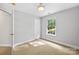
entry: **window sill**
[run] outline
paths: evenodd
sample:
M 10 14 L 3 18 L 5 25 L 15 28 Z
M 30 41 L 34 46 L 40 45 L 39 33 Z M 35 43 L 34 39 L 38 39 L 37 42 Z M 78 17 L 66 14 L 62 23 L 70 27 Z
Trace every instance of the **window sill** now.
M 57 35 L 50 34 L 46 34 L 49 36 L 55 36 Z

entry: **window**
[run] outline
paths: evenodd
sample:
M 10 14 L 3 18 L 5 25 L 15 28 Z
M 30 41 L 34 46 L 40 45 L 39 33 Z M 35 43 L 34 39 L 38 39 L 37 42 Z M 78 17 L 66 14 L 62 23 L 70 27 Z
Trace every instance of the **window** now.
M 56 34 L 56 18 L 54 17 L 50 18 L 52 19 L 48 19 L 48 34 L 55 36 Z

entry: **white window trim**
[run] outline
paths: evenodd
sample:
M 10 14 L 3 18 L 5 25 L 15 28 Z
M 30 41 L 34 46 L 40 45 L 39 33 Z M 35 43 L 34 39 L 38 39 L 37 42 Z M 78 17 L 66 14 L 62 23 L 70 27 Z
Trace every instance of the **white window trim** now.
M 55 30 L 55 35 L 51 34 L 48 33 L 48 28 L 46 31 L 46 35 L 51 36 L 56 36 L 56 32 Z
M 51 34 L 48 33 L 48 20 L 52 18 L 51 17 L 49 18 L 48 18 L 47 22 L 46 31 L 46 35 L 51 36 L 56 36 L 56 32 L 55 30 L 55 35 Z M 55 15 L 54 17 L 56 18 Z

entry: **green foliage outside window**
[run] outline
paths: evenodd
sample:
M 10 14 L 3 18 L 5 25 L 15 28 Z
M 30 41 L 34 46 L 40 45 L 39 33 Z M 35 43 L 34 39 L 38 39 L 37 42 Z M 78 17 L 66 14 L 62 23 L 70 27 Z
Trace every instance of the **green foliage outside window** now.
M 54 34 L 55 36 L 56 26 L 56 19 L 54 17 L 48 20 L 48 33 L 50 34 Z

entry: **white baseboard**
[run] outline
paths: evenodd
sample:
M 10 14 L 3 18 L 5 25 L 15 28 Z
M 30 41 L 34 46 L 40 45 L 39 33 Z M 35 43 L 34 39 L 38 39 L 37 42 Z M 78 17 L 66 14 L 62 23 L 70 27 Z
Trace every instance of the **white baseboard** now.
M 46 39 L 46 40 L 47 40 L 58 43 L 64 45 L 71 47 L 75 49 L 79 49 L 79 47 L 77 46 L 66 43 L 55 40 Z M 43 38 L 42 37 L 42 39 L 43 39 Z M 45 40 L 45 39 L 44 39 L 44 40 Z
M 30 39 L 32 40 L 25 41 L 18 43 L 14 44 L 14 48 L 15 47 L 22 44 L 35 40 L 36 39 Z
M 9 47 L 13 47 L 9 44 L 0 44 L 0 46 Z

